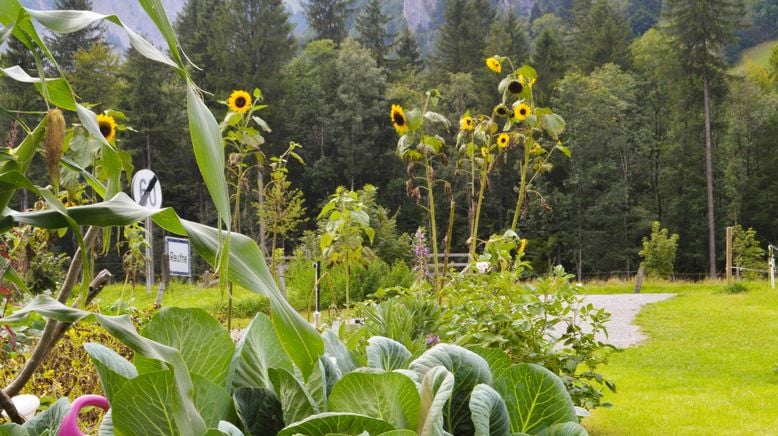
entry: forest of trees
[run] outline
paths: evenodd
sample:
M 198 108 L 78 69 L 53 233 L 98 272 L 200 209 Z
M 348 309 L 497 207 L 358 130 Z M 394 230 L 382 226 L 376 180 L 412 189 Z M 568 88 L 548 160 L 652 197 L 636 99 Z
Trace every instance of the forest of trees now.
M 519 230 L 537 272 L 561 263 L 584 278 L 604 274 L 626 275 L 637 270 L 642 239 L 656 220 L 680 237 L 675 271 L 696 278 L 722 270 L 724 227 L 737 224 L 755 228 L 763 244 L 778 241 L 778 51 L 773 50 L 768 68 L 746 63 L 742 74 L 732 75 L 731 68 L 742 48 L 778 37 L 778 0 L 538 0 L 527 18 L 495 7 L 491 0 L 447 0 L 431 54 L 423 57 L 417 38 L 408 28 L 389 29 L 391 19 L 380 0 L 368 0 L 355 9 L 354 0 L 302 0 L 313 38 L 298 40 L 283 0 L 188 0 L 174 23 L 186 55 L 199 68 L 192 73 L 218 114 L 232 90 L 260 88 L 267 107 L 260 114 L 272 129 L 262 146 L 268 156 L 285 150 L 291 140 L 300 144 L 305 166 L 289 162 L 290 186 L 302 190 L 309 220 L 282 244 L 291 252 L 303 230 L 316 227 L 314 218 L 327 198 L 340 185 L 357 189 L 368 183 L 378 186 L 378 202 L 396 216 L 399 229 L 412 234 L 424 220 L 423 212 L 406 193 L 406 166 L 395 154 L 397 138 L 388 115 L 391 104 L 422 106 L 425 90 L 438 89 L 442 96 L 438 110 L 455 123 L 464 111 L 490 113 L 497 98 L 497 77 L 484 66 L 486 56 L 509 56 L 514 65 L 531 64 L 538 72 L 536 99 L 565 118 L 567 125 L 563 138 L 573 157 L 555 160 L 555 167 L 532 188 Z M 130 50 L 120 53 L 103 41 L 104 28 L 95 26 L 67 35 L 51 35 L 48 42 L 81 99 L 96 104 L 95 111 L 114 109 L 127 116 L 117 144 L 131 154 L 135 168 L 152 168 L 161 178 L 166 203 L 186 218 L 211 223 L 216 221 L 192 154 L 181 85 L 170 69 L 149 61 Z M 510 223 L 518 174 L 508 163 L 492 173 L 482 215 L 481 235 L 503 231 Z M 0 104 L 5 110 L 43 110 L 34 88 L 3 79 L 0 83 Z M 456 176 L 455 126 L 447 139 L 449 158 L 437 173 L 449 182 L 454 199 L 467 196 L 465 184 Z M 12 38 L 0 58 L 3 67 L 19 65 L 35 76 L 35 59 Z M 452 251 L 464 251 L 468 234 L 466 201 L 459 201 Z M 260 222 L 254 201 L 246 201 L 238 230 L 257 236 Z M 22 135 L 11 111 L 0 114 L 7 145 L 19 141 Z M 89 9 L 90 0 L 57 0 L 58 9 Z M 254 174 L 249 185 L 254 200 L 268 174 Z M 439 195 L 440 210 L 448 211 L 449 196 Z

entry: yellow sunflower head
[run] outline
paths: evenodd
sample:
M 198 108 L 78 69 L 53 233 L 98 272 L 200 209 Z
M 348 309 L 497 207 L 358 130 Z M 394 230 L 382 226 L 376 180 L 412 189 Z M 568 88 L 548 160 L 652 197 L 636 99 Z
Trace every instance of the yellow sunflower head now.
M 234 90 L 228 100 L 228 105 L 230 110 L 234 112 L 240 113 L 244 113 L 248 111 L 251 107 L 252 103 L 251 97 L 249 93 L 243 90 Z
M 488 148 L 484 146 L 482 146 L 480 150 L 481 154 L 483 157 L 487 157 L 488 153 Z
M 529 105 L 523 102 L 517 105 L 514 109 L 514 116 L 518 121 L 522 121 L 526 119 L 531 113 L 531 109 Z
M 100 132 L 106 141 L 110 142 L 115 138 L 116 134 L 116 121 L 111 115 L 97 114 L 97 120 Z
M 459 120 L 460 130 L 472 130 L 474 127 L 474 121 L 472 117 L 468 115 L 467 115 L 463 117 Z
M 496 141 L 499 148 L 500 149 L 505 149 L 508 145 L 510 142 L 510 135 L 506 133 L 500 133 L 498 136 Z
M 500 73 L 501 71 L 501 63 L 497 58 L 493 57 L 490 57 L 486 59 L 486 66 L 491 70 L 496 73 Z
M 390 117 L 393 123 L 393 125 L 398 134 L 402 135 L 406 133 L 408 130 L 407 120 L 405 116 L 404 111 L 402 107 L 398 105 L 392 105 L 391 109 L 391 113 Z

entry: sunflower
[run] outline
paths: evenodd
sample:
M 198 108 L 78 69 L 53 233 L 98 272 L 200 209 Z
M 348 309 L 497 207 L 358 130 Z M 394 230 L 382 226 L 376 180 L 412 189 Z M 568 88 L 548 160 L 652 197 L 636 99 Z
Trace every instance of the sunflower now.
M 391 109 L 391 113 L 390 117 L 393 123 L 393 125 L 398 134 L 402 135 L 408 131 L 408 127 L 406 118 L 402 107 L 398 105 L 392 105 Z
M 531 113 L 531 107 L 527 104 L 522 102 L 517 105 L 514 109 L 514 116 L 518 121 L 522 121 L 526 119 Z
M 470 116 L 465 116 L 460 119 L 459 124 L 460 126 L 460 130 L 472 130 L 474 126 L 474 122 L 472 117 Z
M 518 80 L 514 79 L 509 82 L 507 87 L 508 91 L 514 94 L 519 94 L 523 91 L 524 87 L 524 85 Z
M 98 114 L 97 116 L 97 120 L 100 132 L 106 141 L 110 142 L 115 138 L 116 134 L 116 123 L 114 118 L 110 115 Z
M 231 111 L 239 113 L 244 113 L 249 110 L 252 104 L 251 97 L 249 93 L 243 90 L 234 90 L 228 100 L 228 105 Z
M 504 104 L 498 104 L 493 110 L 493 112 L 497 115 L 501 117 L 505 117 L 509 115 L 509 111 L 508 107 Z
M 499 148 L 500 149 L 505 149 L 508 145 L 510 141 L 510 137 L 509 134 L 505 133 L 500 133 L 502 134 L 499 134 L 496 141 Z
M 501 71 L 501 64 L 500 62 L 497 58 L 493 57 L 488 57 L 485 62 L 487 67 L 491 70 L 496 73 L 500 73 Z

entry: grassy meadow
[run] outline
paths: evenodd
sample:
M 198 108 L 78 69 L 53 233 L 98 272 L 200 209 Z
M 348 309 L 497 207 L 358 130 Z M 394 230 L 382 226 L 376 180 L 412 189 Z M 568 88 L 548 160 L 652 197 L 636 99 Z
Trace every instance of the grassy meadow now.
M 678 297 L 645 307 L 636 320 L 649 338 L 644 344 L 613 355 L 609 364 L 602 372 L 617 383 L 618 393 L 607 395 L 606 400 L 613 404 L 613 408 L 597 410 L 583 422 L 592 435 L 627 435 L 778 434 L 778 374 L 776 370 L 778 363 L 778 291 L 770 289 L 767 282 L 747 283 L 748 292 L 739 294 L 721 293 L 725 286 L 721 281 L 696 283 L 648 283 L 643 292 L 676 292 Z M 594 293 L 615 291 L 617 283 L 591 284 L 589 291 Z M 626 288 L 631 292 L 630 284 L 622 283 Z

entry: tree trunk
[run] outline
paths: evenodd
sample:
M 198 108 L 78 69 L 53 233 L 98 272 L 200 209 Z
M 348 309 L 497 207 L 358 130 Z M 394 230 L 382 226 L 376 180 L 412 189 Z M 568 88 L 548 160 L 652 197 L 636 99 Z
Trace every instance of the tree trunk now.
M 716 264 L 715 229 L 714 201 L 713 188 L 713 165 L 710 108 L 709 87 L 707 70 L 703 70 L 704 119 L 705 139 L 706 180 L 707 188 L 707 209 L 709 249 L 709 278 L 717 278 Z

